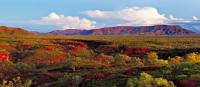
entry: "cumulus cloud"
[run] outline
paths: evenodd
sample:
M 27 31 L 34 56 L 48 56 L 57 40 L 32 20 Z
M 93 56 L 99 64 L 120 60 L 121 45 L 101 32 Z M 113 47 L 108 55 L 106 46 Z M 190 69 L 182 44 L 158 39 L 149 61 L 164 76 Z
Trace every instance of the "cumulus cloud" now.
M 85 18 L 81 18 L 77 16 L 65 16 L 61 14 L 60 15 L 53 12 L 54 13 L 51 13 L 47 16 L 46 17 L 42 17 L 42 18 L 39 22 L 40 24 L 53 25 L 61 27 L 64 29 L 88 29 L 95 28 L 95 26 L 96 22 L 94 21 L 89 20 Z
M 116 11 L 103 11 L 99 10 L 87 11 L 84 13 L 90 17 L 98 19 L 102 19 L 107 20 L 113 19 L 121 21 L 127 21 L 123 24 L 126 25 L 146 25 L 161 24 L 165 23 L 166 19 L 167 20 L 169 19 L 165 17 L 164 14 L 160 14 L 157 9 L 150 7 L 141 7 L 143 8 L 137 7 L 133 7 L 131 8 L 127 8 Z

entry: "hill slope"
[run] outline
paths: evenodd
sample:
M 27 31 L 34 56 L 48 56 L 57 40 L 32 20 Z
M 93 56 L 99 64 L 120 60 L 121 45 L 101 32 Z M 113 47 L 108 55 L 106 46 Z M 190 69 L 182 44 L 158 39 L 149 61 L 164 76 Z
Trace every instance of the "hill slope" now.
M 58 30 L 50 32 L 48 33 L 51 34 L 56 34 L 73 35 L 196 35 L 196 33 L 189 30 L 185 29 L 182 27 L 174 25 L 156 25 L 154 26 L 140 26 L 136 27 L 130 26 L 123 26 L 111 27 L 107 27 L 98 29 L 86 30 L 70 29 L 62 30 Z
M 16 28 L 3 26 L 0 26 L 0 35 L 30 35 L 34 34 L 32 33 L 20 28 Z

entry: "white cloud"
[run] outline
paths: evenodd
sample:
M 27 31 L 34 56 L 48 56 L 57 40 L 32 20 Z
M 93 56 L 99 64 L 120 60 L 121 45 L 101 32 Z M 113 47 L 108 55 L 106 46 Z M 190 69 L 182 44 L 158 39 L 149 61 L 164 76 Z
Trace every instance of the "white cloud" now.
M 200 20 L 200 19 L 195 16 L 194 16 L 191 18 L 195 21 Z
M 193 21 L 187 19 L 174 17 L 173 15 L 172 16 L 171 14 L 166 22 L 167 24 L 171 24 L 179 22 L 179 23 L 182 22 L 184 23 L 191 22 Z
M 126 8 L 121 10 L 115 11 L 104 11 L 98 10 L 90 11 L 86 11 L 85 14 L 93 18 L 99 19 L 103 19 L 106 20 L 104 19 L 111 20 L 113 19 L 118 20 L 125 21 L 127 22 L 123 24 L 126 25 L 147 25 L 160 24 L 165 23 L 165 22 L 167 19 L 164 15 L 159 13 L 157 9 L 150 7 L 142 7 L 144 8 L 137 7 L 133 7 L 131 8 Z
M 177 18 L 172 15 L 170 15 L 169 18 L 170 21 L 184 21 L 186 19 L 181 18 Z
M 46 17 L 42 17 L 42 19 L 38 21 L 37 22 L 41 24 L 48 25 L 53 25 L 58 26 L 64 29 L 88 29 L 95 28 L 95 26 L 96 22 L 94 21 L 89 20 L 85 18 L 81 18 L 77 16 L 65 16 L 61 14 L 62 15 L 57 14 L 53 12 L 54 13 L 51 13 L 47 16 Z
M 58 20 L 64 18 L 64 15 L 59 15 L 53 12 L 51 13 L 46 17 L 43 17 L 43 20 L 50 20 L 48 19 L 53 20 Z

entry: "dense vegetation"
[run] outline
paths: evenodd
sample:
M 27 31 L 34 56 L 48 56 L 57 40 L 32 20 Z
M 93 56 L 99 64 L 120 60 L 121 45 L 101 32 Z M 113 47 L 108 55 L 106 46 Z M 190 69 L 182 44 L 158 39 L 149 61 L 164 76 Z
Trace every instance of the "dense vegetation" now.
M 173 87 L 177 86 L 184 87 L 195 87 L 199 86 L 200 76 L 200 52 L 200 40 L 199 36 L 83 36 L 41 35 L 35 35 L 27 33 L 24 35 L 14 34 L 7 33 L 9 34 L 2 34 L 0 38 L 0 87 Z

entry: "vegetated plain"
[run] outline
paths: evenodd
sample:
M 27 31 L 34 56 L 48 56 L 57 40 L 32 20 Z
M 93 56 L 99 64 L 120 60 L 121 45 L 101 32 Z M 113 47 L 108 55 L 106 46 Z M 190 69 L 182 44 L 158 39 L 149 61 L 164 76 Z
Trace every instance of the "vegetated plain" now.
M 53 35 L 44 35 L 34 34 L 21 30 L 17 30 L 15 31 L 1 33 L 0 41 L 0 87 L 70 87 L 176 87 L 174 86 L 183 87 L 196 87 L 200 86 L 200 52 L 200 36 L 75 36 Z

